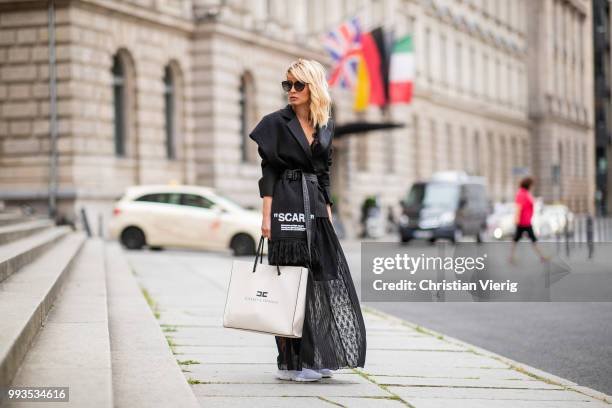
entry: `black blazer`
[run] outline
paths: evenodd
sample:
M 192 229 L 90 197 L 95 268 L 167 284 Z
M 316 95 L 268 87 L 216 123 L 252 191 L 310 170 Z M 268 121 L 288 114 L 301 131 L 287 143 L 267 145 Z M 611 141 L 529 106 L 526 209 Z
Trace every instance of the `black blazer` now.
M 332 144 L 334 125 L 331 117 L 326 126 L 316 128 L 316 139 L 310 147 L 308 141 L 299 121 L 291 105 L 287 103 L 285 107 L 264 116 L 248 136 L 258 144 L 258 152 L 261 158 L 262 176 L 259 180 L 260 197 L 273 196 L 274 188 L 277 180 L 285 169 L 299 169 L 317 174 L 320 194 L 318 198 L 325 208 L 325 204 L 333 205 L 330 192 L 330 185 L 329 170 L 332 163 L 331 159 L 333 150 Z

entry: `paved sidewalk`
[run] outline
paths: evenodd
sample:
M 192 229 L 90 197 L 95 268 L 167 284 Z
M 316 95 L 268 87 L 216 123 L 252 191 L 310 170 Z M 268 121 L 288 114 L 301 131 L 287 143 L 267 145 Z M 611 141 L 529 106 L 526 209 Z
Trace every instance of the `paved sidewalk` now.
M 202 407 L 330 407 L 335 406 L 358 407 L 398 407 L 405 406 L 421 408 L 448 407 L 545 407 L 556 408 L 611 407 L 612 399 L 600 393 L 459 341 L 419 327 L 367 307 L 363 309 L 366 322 L 368 348 L 365 368 L 339 370 L 333 378 L 314 383 L 295 383 L 276 380 L 276 348 L 272 336 L 222 328 L 222 317 L 226 290 L 232 258 L 186 252 L 169 252 L 164 253 L 128 252 L 128 259 L 141 286 L 146 290 L 170 345 Z

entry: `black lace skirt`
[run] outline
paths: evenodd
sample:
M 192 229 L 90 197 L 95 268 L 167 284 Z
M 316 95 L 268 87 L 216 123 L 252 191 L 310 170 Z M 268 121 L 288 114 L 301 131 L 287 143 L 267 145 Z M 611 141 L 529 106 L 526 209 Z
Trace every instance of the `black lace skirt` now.
M 345 256 L 329 217 L 315 217 L 313 224 L 312 251 L 316 256 L 312 266 L 307 285 L 306 308 L 302 338 L 275 337 L 278 350 L 277 364 L 279 369 L 288 370 L 300 370 L 304 368 L 317 369 L 326 368 L 334 370 L 342 368 L 364 367 L 366 350 L 366 334 L 363 317 L 353 282 Z M 292 265 L 291 259 L 274 259 L 279 257 L 278 252 L 268 253 L 269 264 Z

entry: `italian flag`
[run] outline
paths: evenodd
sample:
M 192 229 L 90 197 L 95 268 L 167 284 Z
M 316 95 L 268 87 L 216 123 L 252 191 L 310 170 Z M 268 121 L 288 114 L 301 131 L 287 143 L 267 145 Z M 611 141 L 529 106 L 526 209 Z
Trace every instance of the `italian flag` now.
M 389 72 L 389 91 L 390 103 L 410 103 L 412 99 L 414 74 L 415 66 L 412 36 L 408 35 L 400 39 L 394 44 L 391 56 Z

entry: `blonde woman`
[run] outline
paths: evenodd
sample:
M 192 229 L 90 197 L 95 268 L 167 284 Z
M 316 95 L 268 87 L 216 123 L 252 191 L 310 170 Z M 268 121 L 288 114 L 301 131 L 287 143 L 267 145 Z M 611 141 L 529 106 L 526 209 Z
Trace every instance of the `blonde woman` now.
M 301 339 L 276 336 L 278 373 L 277 379 L 298 381 L 317 381 L 324 377 L 331 377 L 336 369 L 365 366 L 366 334 L 362 313 L 346 259 L 332 224 L 332 219 L 329 170 L 331 165 L 333 124 L 330 114 L 331 101 L 324 67 L 317 61 L 299 58 L 288 66 L 285 79 L 281 84 L 288 97 L 288 104 L 283 108 L 265 115 L 249 135 L 258 145 L 258 151 L 261 158 L 262 176 L 259 180 L 259 190 L 263 203 L 262 235 L 268 239 L 268 262 L 273 265 L 293 265 L 310 266 L 303 333 Z

